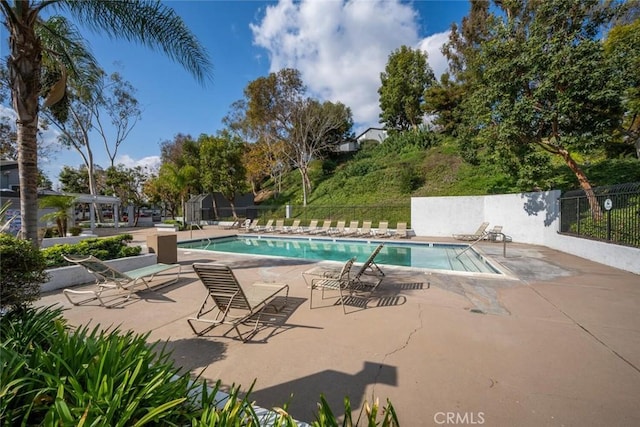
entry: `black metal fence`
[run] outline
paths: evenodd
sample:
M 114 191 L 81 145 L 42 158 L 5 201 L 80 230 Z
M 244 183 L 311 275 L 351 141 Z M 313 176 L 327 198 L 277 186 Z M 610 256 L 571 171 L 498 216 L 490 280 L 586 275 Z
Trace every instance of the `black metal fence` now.
M 584 190 L 575 190 L 564 193 L 560 199 L 560 233 L 634 247 L 640 247 L 640 182 L 593 188 L 593 197 L 588 197 Z
M 322 221 L 329 219 L 334 221 L 343 220 L 347 222 L 354 220 L 372 220 L 374 228 L 380 220 L 388 221 L 390 226 L 394 226 L 398 222 L 406 222 L 410 227 L 411 213 L 411 207 L 408 203 L 400 205 L 378 205 L 356 206 L 306 206 L 294 205 L 266 206 L 262 205 L 258 206 L 239 207 L 235 209 L 238 217 L 251 219 L 260 218 L 263 224 L 268 219 L 282 219 L 287 218 L 289 223 L 298 218 L 303 225 L 307 225 L 311 219 Z M 219 209 L 220 218 L 231 218 L 232 214 L 230 208 Z

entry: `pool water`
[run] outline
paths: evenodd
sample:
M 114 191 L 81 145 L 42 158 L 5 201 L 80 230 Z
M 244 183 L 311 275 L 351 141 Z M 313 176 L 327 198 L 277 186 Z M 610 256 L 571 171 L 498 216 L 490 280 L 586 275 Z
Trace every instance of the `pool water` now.
M 375 259 L 376 264 L 451 271 L 501 274 L 499 270 L 491 265 L 486 259 L 472 249 L 467 250 L 457 257 L 469 245 L 457 244 L 409 243 L 390 241 L 379 241 L 309 238 L 285 238 L 270 236 L 257 236 L 247 235 L 212 239 L 206 239 L 179 243 L 178 247 L 184 249 L 192 249 L 254 255 L 286 257 L 313 260 L 330 260 L 343 262 L 352 257 L 356 257 L 356 262 L 364 263 L 379 243 L 384 243 L 384 247 Z

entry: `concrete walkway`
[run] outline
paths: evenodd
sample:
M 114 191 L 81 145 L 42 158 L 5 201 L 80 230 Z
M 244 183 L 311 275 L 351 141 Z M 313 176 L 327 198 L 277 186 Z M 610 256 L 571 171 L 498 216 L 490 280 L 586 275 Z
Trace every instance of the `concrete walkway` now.
M 320 394 L 324 394 L 336 414 L 341 412 L 344 396 L 350 397 L 355 419 L 365 401 L 392 401 L 402 426 L 481 424 L 492 426 L 640 426 L 640 276 L 545 248 L 511 243 L 504 258 L 501 244 L 482 243 L 479 250 L 509 271 L 512 278 L 492 279 L 420 271 L 382 266 L 387 276 L 371 299 L 353 301 L 346 316 L 334 299 L 318 300 L 319 308 L 309 309 L 309 291 L 301 273 L 318 264 L 301 260 L 265 258 L 179 250 L 179 260 L 187 274 L 176 284 L 139 293 L 129 301 L 114 300 L 115 308 L 107 309 L 93 305 L 71 306 L 59 290 L 42 296 L 39 305 L 58 303 L 69 309 L 65 314 L 72 325 L 98 324 L 151 333 L 150 340 L 166 341 L 178 365 L 213 382 L 219 379 L 226 385 L 239 384 L 247 390 L 255 380 L 252 399 L 265 408 L 289 404 L 289 412 L 297 419 L 312 422 Z M 250 342 L 242 344 L 232 333 L 223 338 L 218 327 L 202 338 L 194 335 L 186 321 L 198 308 L 206 292 L 190 267 L 193 262 L 214 261 L 229 264 L 243 284 L 255 281 L 282 282 L 290 284 L 290 303 L 283 315 L 270 317 Z M 213 228 L 179 233 L 179 240 L 231 233 Z M 148 230 L 133 230 L 136 243 L 144 244 Z

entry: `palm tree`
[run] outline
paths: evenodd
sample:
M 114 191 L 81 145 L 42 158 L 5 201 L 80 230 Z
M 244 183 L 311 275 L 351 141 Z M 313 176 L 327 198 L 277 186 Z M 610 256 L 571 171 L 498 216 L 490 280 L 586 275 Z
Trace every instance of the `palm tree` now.
M 66 237 L 68 221 L 71 217 L 70 212 L 75 206 L 75 199 L 72 197 L 61 195 L 50 195 L 52 196 L 47 196 L 41 199 L 39 205 L 40 208 L 50 208 L 55 209 L 53 212 L 43 215 L 42 219 L 43 221 L 54 220 L 57 226 L 59 237 Z
M 36 141 L 42 84 L 41 77 L 43 54 L 48 52 L 41 36 L 44 25 L 41 15 L 45 10 L 51 14 L 62 12 L 93 31 L 101 31 L 110 37 L 136 41 L 151 48 L 161 50 L 172 59 L 178 61 L 201 83 L 208 78 L 211 65 L 205 50 L 173 10 L 159 1 L 145 0 L 117 0 L 112 1 L 96 0 L 0 0 L 0 7 L 9 35 L 10 52 L 7 61 L 13 109 L 17 112 L 17 134 L 22 234 L 37 247 L 37 145 Z M 48 40 L 55 40 L 57 34 L 46 30 Z M 48 99 L 49 104 L 55 101 Z

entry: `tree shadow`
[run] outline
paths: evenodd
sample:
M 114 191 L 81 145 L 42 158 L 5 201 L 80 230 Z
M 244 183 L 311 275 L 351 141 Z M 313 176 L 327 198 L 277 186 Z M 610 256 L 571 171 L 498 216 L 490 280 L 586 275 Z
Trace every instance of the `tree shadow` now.
M 553 222 L 559 218 L 559 210 L 557 204 L 557 193 L 553 192 L 537 192 L 535 193 L 525 193 L 520 196 L 525 200 L 523 207 L 524 211 L 530 216 L 545 215 L 544 224 L 547 227 L 554 223 Z
M 357 415 L 366 399 L 370 402 L 374 396 L 365 396 L 365 391 L 368 385 L 383 384 L 393 386 L 397 385 L 397 367 L 373 362 L 365 361 L 361 370 L 355 374 L 351 374 L 332 370 L 325 370 L 300 378 L 270 387 L 253 391 L 248 398 L 265 408 L 279 407 L 288 402 L 288 412 L 295 418 L 301 420 L 314 420 L 317 409 L 317 404 L 320 400 L 320 395 L 324 396 L 333 412 L 337 417 L 344 413 L 344 398 L 349 397 L 352 409 Z M 312 363 L 312 358 L 308 363 Z
M 201 371 L 216 362 L 225 359 L 228 346 L 226 343 L 199 337 L 187 338 L 174 340 L 162 341 L 157 342 L 158 348 L 163 348 L 171 353 L 171 357 L 178 367 L 179 365 L 182 372 L 187 372 L 194 371 L 196 376 Z

